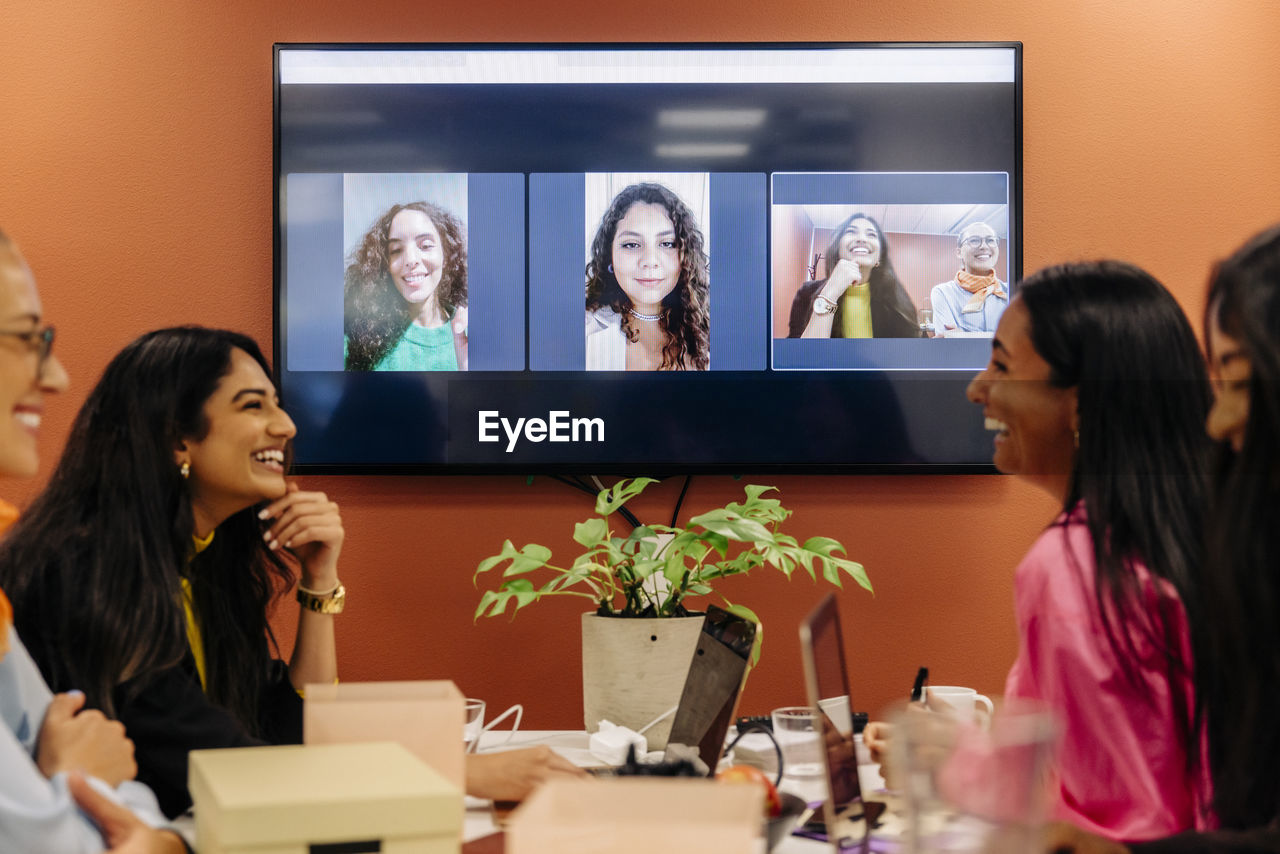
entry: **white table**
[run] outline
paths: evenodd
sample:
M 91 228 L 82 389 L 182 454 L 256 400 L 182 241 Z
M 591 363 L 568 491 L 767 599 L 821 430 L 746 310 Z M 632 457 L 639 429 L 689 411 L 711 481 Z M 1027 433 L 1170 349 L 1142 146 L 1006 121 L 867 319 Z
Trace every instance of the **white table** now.
M 490 731 L 482 736 L 479 748 L 484 752 L 496 751 L 546 745 L 581 768 L 601 767 L 605 765 L 591 754 L 588 748 L 588 734 L 584 731 L 520 731 L 505 744 L 506 733 Z M 494 822 L 491 802 L 467 797 L 463 834 L 463 841 L 470 841 L 487 835 L 499 829 Z M 781 791 L 790 792 L 810 802 L 820 800 L 825 794 L 825 782 L 820 778 L 797 779 L 783 776 Z M 773 849 L 773 854 L 815 854 L 832 850 L 826 843 L 790 836 Z M 764 852 L 764 840 L 761 839 L 759 851 Z

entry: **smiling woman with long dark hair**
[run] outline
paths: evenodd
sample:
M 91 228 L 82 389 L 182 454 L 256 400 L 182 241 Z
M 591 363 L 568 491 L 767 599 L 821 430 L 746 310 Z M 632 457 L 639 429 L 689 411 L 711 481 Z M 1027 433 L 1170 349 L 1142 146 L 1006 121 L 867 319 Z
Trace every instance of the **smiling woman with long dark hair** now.
M 894 271 L 887 239 L 878 222 L 868 215 L 858 212 L 851 215 L 837 226 L 824 257 L 825 277 L 803 284 L 793 299 L 790 315 L 788 338 L 850 338 L 921 337 L 923 333 L 917 324 L 915 306 Z
M 337 678 L 332 615 L 342 609 L 343 591 L 335 573 L 344 535 L 338 508 L 321 493 L 301 491 L 283 477 L 295 426 L 279 405 L 267 362 L 252 339 L 232 332 L 187 326 L 144 334 L 112 360 L 76 418 L 64 453 L 47 487 L 0 545 L 0 581 L 14 600 L 18 629 L 31 637 L 30 650 L 53 690 L 80 689 L 92 705 L 123 722 L 136 745 L 140 779 L 154 789 L 166 814 L 180 814 L 189 804 L 186 771 L 188 750 L 301 740 L 301 701 L 295 689 Z M 283 554 L 291 554 L 300 570 L 300 616 L 294 652 L 288 666 L 274 658 L 267 608 L 294 579 Z
M 1204 826 L 1208 786 L 1192 723 L 1193 687 L 1188 619 L 1182 603 L 1198 597 L 1208 449 L 1202 426 L 1209 404 L 1209 387 L 1194 335 L 1174 298 L 1155 279 L 1137 268 L 1117 261 L 1047 267 L 1028 278 L 999 321 L 988 366 L 968 387 L 995 434 L 993 464 L 1052 495 L 1060 510 L 1015 571 L 1015 599 L 1020 645 L 1004 694 L 1043 701 L 1060 720 L 1062 735 L 1052 779 L 1051 815 L 1112 839 L 1137 840 Z
M 285 478 L 295 426 L 279 404 L 267 362 L 252 339 L 233 332 L 184 326 L 152 332 L 137 339 L 112 360 L 75 420 L 65 452 L 47 488 L 0 545 L 0 585 L 12 594 L 19 630 L 31 633 L 31 654 L 55 690 L 80 689 L 91 705 L 124 722 L 136 746 L 139 779 L 153 787 L 165 813 L 174 816 L 188 808 L 187 753 L 192 750 L 301 741 L 301 688 L 337 679 L 333 617 L 344 609 L 345 588 L 338 580 L 337 565 L 345 535 L 339 510 L 323 493 L 304 491 Z M 519 799 L 550 774 L 575 774 L 578 770 L 545 746 L 467 758 L 467 792 L 491 799 Z M 267 612 L 293 583 L 297 569 L 298 629 L 289 663 L 278 660 Z

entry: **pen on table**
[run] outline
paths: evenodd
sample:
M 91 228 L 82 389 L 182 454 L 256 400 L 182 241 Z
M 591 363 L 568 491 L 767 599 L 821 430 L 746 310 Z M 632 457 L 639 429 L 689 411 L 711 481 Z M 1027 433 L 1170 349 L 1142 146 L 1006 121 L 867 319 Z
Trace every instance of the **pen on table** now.
M 924 686 L 928 678 L 928 667 L 922 666 L 918 668 L 911 691 L 910 698 L 910 702 L 919 702 L 923 697 L 923 692 Z

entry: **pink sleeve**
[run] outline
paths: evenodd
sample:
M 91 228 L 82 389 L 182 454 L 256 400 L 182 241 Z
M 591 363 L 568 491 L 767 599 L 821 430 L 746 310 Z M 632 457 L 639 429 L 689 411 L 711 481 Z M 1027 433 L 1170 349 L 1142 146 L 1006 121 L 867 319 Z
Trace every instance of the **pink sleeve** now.
M 1137 680 L 1126 674 L 1097 617 L 1093 591 L 1095 573 L 1087 527 L 1074 523 L 1067 528 L 1051 527 L 1038 541 L 1019 568 L 1016 586 L 1021 651 L 1009 680 L 1010 693 L 1042 699 L 1054 712 L 1062 727 L 1050 817 L 1072 821 L 1087 830 L 1114 839 L 1135 841 L 1163 836 L 1195 826 L 1195 813 L 1184 749 L 1162 656 L 1141 638 L 1134 638 L 1139 657 L 1134 670 Z

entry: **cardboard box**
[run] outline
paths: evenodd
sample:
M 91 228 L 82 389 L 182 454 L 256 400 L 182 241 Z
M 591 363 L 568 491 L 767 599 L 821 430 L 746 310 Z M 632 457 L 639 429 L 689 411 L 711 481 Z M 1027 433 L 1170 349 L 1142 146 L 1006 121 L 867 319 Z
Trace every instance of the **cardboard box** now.
M 310 854 L 313 845 L 343 845 L 346 852 L 379 851 L 388 854 L 459 854 L 464 805 L 461 790 L 398 744 L 387 743 L 311 746 L 293 745 L 194 751 L 190 754 L 189 785 L 195 806 L 197 849 L 204 854 Z
M 600 781 L 554 780 L 543 786 L 512 814 L 507 830 L 507 854 L 652 854 L 656 852 L 704 851 L 719 854 L 753 854 L 762 848 L 764 793 L 760 786 L 721 784 L 710 780 L 686 778 L 620 778 Z
M 463 734 L 465 715 L 463 694 L 450 680 L 326 684 L 306 685 L 303 726 L 305 744 L 365 743 L 379 741 L 396 741 L 443 775 L 461 790 L 465 790 L 465 763 Z

